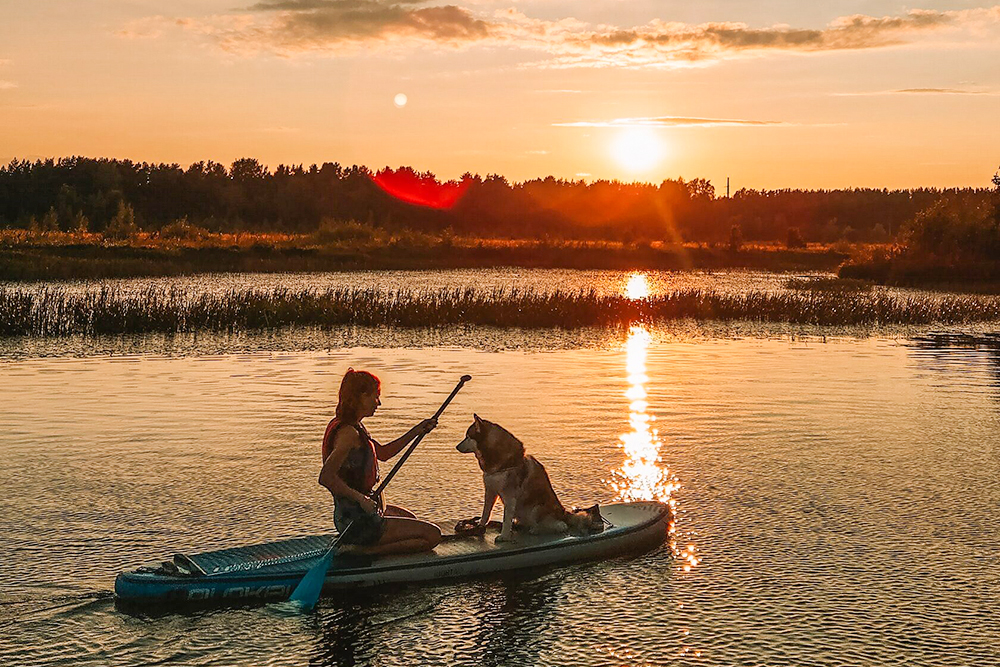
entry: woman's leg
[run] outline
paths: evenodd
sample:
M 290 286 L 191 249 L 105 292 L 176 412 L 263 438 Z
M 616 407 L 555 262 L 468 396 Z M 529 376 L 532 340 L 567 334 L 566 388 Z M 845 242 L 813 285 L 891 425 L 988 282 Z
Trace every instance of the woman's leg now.
M 386 506 L 383 512 L 383 516 L 388 517 L 399 517 L 415 519 L 416 518 L 413 513 L 406 509 L 391 504 Z
M 377 544 L 362 549 L 363 553 L 374 555 L 413 553 L 432 550 L 441 540 L 441 531 L 435 524 L 411 518 L 387 516 L 384 518 L 385 524 L 381 539 Z

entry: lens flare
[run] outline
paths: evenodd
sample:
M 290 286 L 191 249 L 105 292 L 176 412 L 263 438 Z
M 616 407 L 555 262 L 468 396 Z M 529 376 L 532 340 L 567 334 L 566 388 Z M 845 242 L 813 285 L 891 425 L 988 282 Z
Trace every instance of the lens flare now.
M 388 194 L 407 203 L 437 209 L 450 209 L 461 199 L 471 182 L 471 180 L 440 182 L 431 173 L 419 173 L 410 168 L 401 167 L 398 171 L 387 168 L 379 171 L 371 176 L 372 181 Z

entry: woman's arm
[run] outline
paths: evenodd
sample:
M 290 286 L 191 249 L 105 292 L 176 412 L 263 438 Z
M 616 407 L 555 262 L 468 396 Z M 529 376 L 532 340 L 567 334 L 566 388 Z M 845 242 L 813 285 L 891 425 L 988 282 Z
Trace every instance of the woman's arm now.
M 374 502 L 345 483 L 338 473 L 340 469 L 350 452 L 360 444 L 360 436 L 354 428 L 342 428 L 335 434 L 334 445 L 332 451 L 325 461 L 319 476 L 319 483 L 336 496 L 341 496 L 353 499 L 369 511 L 373 511 Z
M 381 444 L 376 441 L 372 441 L 375 448 L 376 455 L 379 461 L 387 461 L 396 455 L 415 438 L 420 435 L 428 433 L 437 426 L 437 420 L 432 418 L 424 420 L 409 430 L 402 436 L 386 444 Z

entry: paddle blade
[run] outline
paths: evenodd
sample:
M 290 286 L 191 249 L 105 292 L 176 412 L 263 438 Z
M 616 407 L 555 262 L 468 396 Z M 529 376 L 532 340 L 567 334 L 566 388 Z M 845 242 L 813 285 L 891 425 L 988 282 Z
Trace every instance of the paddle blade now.
M 298 604 L 305 611 L 311 610 L 316 604 L 320 596 L 327 573 L 332 561 L 334 550 L 331 549 L 308 571 L 293 591 L 290 597 L 290 601 Z

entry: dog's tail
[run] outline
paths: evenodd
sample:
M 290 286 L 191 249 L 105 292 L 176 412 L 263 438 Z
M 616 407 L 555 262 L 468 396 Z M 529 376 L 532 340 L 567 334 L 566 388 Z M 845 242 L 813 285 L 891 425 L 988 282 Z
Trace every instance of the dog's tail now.
M 571 531 L 575 533 L 588 534 L 600 532 L 604 530 L 604 520 L 600 512 L 599 505 L 596 504 L 587 508 L 574 508 L 566 513 L 564 519 Z

